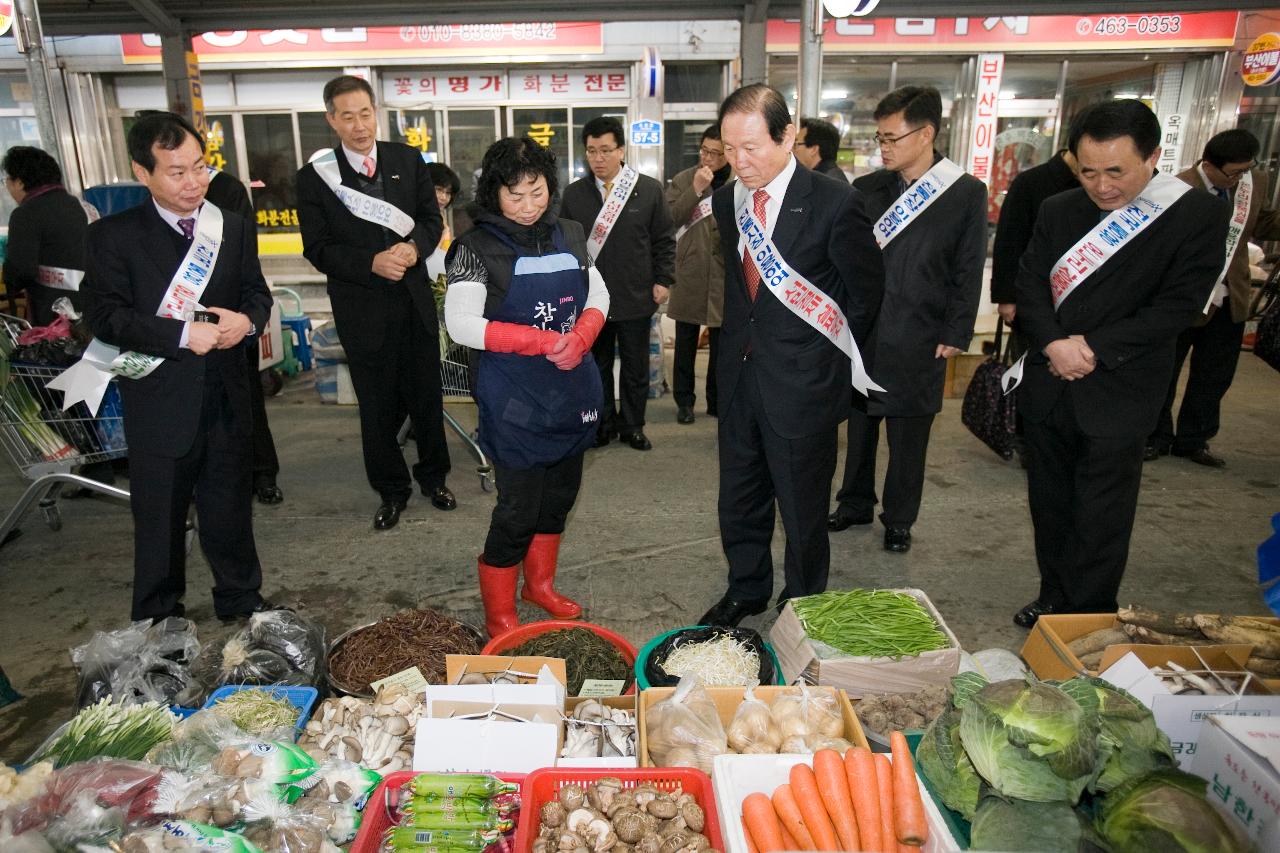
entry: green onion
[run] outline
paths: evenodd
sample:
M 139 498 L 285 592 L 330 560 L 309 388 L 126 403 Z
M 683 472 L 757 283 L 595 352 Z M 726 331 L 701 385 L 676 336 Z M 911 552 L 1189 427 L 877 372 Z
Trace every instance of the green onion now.
M 175 719 L 166 706 L 153 701 L 132 705 L 114 705 L 106 697 L 94 705 L 85 708 L 40 748 L 28 763 L 33 764 L 42 760 L 50 760 L 60 767 L 99 756 L 138 760 L 143 759 L 152 747 L 170 738 Z
M 256 735 L 263 735 L 281 728 L 288 728 L 296 725 L 300 711 L 285 698 L 272 695 L 268 690 L 246 689 L 232 693 L 217 700 L 211 709 L 215 714 L 229 719 L 244 731 Z
M 857 589 L 844 592 L 830 592 L 792 599 L 792 607 L 809 637 L 848 655 L 860 657 L 902 657 L 945 648 L 951 644 L 933 618 L 917 599 L 909 595 L 885 590 L 866 590 Z

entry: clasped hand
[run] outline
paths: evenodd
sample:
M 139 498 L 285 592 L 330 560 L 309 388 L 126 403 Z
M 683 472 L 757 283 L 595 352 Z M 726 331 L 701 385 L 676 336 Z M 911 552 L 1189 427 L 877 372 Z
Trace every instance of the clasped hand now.
M 1049 360 L 1049 369 L 1052 374 L 1067 381 L 1071 381 L 1085 377 L 1096 368 L 1096 356 L 1082 335 L 1072 335 L 1067 338 L 1054 341 L 1045 347 L 1044 351 Z
M 209 306 L 208 311 L 217 315 L 219 319 L 217 324 L 206 322 L 192 322 L 189 327 L 187 346 L 194 354 L 203 355 L 215 349 L 227 349 L 239 345 L 248 333 L 252 324 L 246 315 L 226 308 Z
M 418 253 L 416 247 L 410 242 L 400 242 L 383 251 L 376 254 L 373 259 L 372 270 L 376 275 L 391 281 L 400 281 L 408 269 L 416 264 L 418 260 Z

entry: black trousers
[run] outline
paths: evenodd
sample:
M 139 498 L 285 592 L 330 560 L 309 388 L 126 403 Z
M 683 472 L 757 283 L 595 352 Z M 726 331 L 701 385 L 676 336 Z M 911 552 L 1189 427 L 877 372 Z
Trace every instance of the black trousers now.
M 497 492 L 497 502 L 493 511 L 484 550 L 485 563 L 497 567 L 514 566 L 523 560 L 533 537 L 537 534 L 559 534 L 564 531 L 567 517 L 576 501 L 582 479 L 583 454 L 579 453 L 551 465 L 525 469 L 514 469 L 494 464 Z
M 1159 447 L 1188 453 L 1207 448 L 1209 441 L 1219 432 L 1221 402 L 1232 383 L 1238 362 L 1245 324 L 1232 322 L 1229 305 L 1224 305 L 1215 312 L 1205 325 L 1186 329 L 1178 336 L 1174 373 L 1156 429 L 1149 441 Z M 1181 370 L 1190 352 L 1190 369 L 1175 428 L 1172 412 Z
M 402 310 L 397 312 L 394 325 L 386 330 L 382 349 L 376 353 L 348 352 L 348 364 L 360 411 L 362 447 L 366 472 L 370 485 L 386 501 L 407 501 L 413 492 L 410 473 L 397 439 L 406 411 L 411 419 L 419 460 L 413 467 L 412 476 L 426 493 L 445 484 L 450 462 L 444 431 L 438 332 L 428 332 L 419 313 L 406 296 Z
M 260 379 L 259 356 L 259 346 L 256 338 L 245 344 L 246 359 L 249 369 L 253 425 L 252 458 L 252 471 L 254 484 L 260 481 L 274 482 L 279 472 L 279 463 L 268 421 L 265 405 L 265 397 Z
M 603 326 L 591 350 L 599 368 L 603 387 L 604 407 L 598 430 L 603 433 L 613 431 L 625 436 L 644 428 L 649 382 L 649 342 L 651 317 L 626 320 L 609 320 Z M 619 393 L 615 393 L 613 370 L 615 358 L 615 343 L 621 360 Z M 618 404 L 614 398 L 620 398 L 620 414 Z
M 1041 579 L 1039 600 L 1069 612 L 1114 612 L 1117 607 L 1117 595 L 1126 564 L 1141 482 L 1144 436 L 1097 437 L 1084 434 L 1078 425 L 1070 393 L 1064 393 L 1043 423 L 1025 423 L 1025 438 L 1028 450 L 1028 493 L 1035 537 L 1035 551 Z
M 876 463 L 881 421 L 885 421 L 889 452 L 889 462 L 885 478 L 883 508 L 879 518 L 886 527 L 910 527 L 917 519 L 922 498 L 928 442 L 934 415 L 904 417 L 868 415 L 855 407 L 851 411 L 847 427 L 847 451 L 842 486 L 837 494 L 838 512 L 851 517 L 868 517 L 877 503 L 875 485 Z
M 677 405 L 692 408 L 696 402 L 695 360 L 701 328 L 699 324 L 676 321 L 675 347 L 673 373 L 673 396 Z M 715 367 L 718 349 L 719 327 L 708 327 L 710 343 L 709 359 L 705 385 L 705 397 L 708 413 L 714 415 L 717 411 L 717 391 Z
M 781 516 L 786 539 L 783 596 L 792 597 L 822 592 L 826 587 L 831 558 L 826 517 L 837 453 L 838 435 L 836 427 L 797 439 L 786 439 L 776 433 L 768 423 L 754 369 L 749 359 L 744 365 L 728 409 L 720 412 L 718 431 L 720 476 L 718 510 L 722 544 L 729 565 L 728 592 L 733 599 L 752 601 L 767 599 L 773 591 L 773 565 L 770 547 L 775 525 L 775 501 Z
M 130 446 L 130 493 L 134 527 L 135 565 L 131 620 L 183 614 L 182 598 L 185 591 L 185 528 L 188 510 L 194 493 L 200 545 L 214 575 L 213 600 L 218 616 L 248 612 L 260 602 L 261 570 L 252 532 L 251 481 L 251 452 L 247 442 L 232 430 L 234 420 L 229 401 L 215 370 L 206 372 L 200 427 L 193 448 L 184 456 L 174 459 L 148 453 L 145 447 Z

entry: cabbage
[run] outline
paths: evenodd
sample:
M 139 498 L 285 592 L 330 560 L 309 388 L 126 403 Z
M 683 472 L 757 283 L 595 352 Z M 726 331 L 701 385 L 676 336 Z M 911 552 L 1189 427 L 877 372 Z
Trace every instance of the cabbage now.
M 1180 771 L 1165 769 L 1127 783 L 1108 794 L 1103 800 L 1098 829 L 1115 853 L 1226 853 L 1252 850 L 1252 845 L 1240 836 L 1205 797 L 1206 780 Z
M 958 697 L 957 704 L 961 703 L 960 740 L 979 775 L 1004 797 L 1042 802 L 1063 801 L 1074 805 L 1089 782 L 1093 779 L 1099 758 L 1097 743 L 1099 732 L 1096 695 L 1084 693 L 1076 699 L 1056 686 L 1028 677 L 1026 681 L 1012 680 L 988 684 L 970 698 Z
M 959 813 L 967 820 L 973 820 L 979 797 L 980 778 L 964 750 L 959 734 L 960 712 L 949 706 L 925 731 L 917 748 L 916 759 L 918 768 L 933 786 L 944 803 L 951 809 Z
M 1080 853 L 1097 849 L 1094 832 L 1070 804 L 1062 802 L 1047 803 L 1018 800 L 1007 800 L 995 795 L 984 796 L 972 821 L 970 848 L 974 850 L 1009 851 L 1036 851 L 1040 853 Z
M 1167 735 L 1158 728 L 1150 710 L 1132 695 L 1099 678 L 1077 678 L 1060 685 L 1070 695 L 1087 700 L 1087 693 L 1097 698 L 1100 728 L 1099 749 L 1104 761 L 1098 777 L 1088 788 L 1094 792 L 1105 792 L 1156 770 L 1175 766 L 1175 761 Z

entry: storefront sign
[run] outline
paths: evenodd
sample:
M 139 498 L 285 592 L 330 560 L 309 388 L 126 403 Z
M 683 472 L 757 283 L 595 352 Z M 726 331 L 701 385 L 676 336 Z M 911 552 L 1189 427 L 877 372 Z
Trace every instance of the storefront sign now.
M 507 99 L 507 74 L 503 71 L 492 72 L 484 71 L 393 71 L 383 74 L 383 102 L 388 106 L 411 107 L 425 103 L 438 104 L 469 102 L 488 102 Z
M 0 0 L 0 35 L 4 35 L 9 32 L 13 24 L 14 12 L 12 0 Z
M 362 60 L 395 57 L 417 58 L 429 56 L 504 56 L 603 53 L 602 23 L 598 22 L 520 22 L 516 23 L 419 25 L 398 27 L 372 27 L 209 32 L 193 38 L 193 46 L 201 62 L 272 62 L 284 60 L 317 59 L 347 63 Z M 160 64 L 160 37 L 152 34 L 121 35 L 122 59 L 127 64 Z
M 1219 12 L 1030 16 L 1026 15 L 950 18 L 839 18 L 825 22 L 822 48 L 825 53 L 935 51 L 946 49 L 968 52 L 985 51 L 1103 51 L 1140 49 L 1146 47 L 1173 48 L 1215 47 L 1228 49 L 1234 44 L 1239 12 Z M 800 21 L 773 19 L 767 24 L 767 48 L 769 52 L 798 52 Z
M 1245 85 L 1256 87 L 1270 85 L 1280 78 L 1280 34 L 1266 33 L 1257 37 L 1251 44 L 1243 56 L 1241 70 Z
M 1164 117 L 1161 141 L 1161 153 L 1157 166 L 1158 170 L 1167 174 L 1176 175 L 1179 170 L 1181 152 L 1185 135 L 1185 118 L 1182 114 L 1174 113 Z
M 571 100 L 625 100 L 631 97 L 630 75 L 627 70 L 611 69 L 574 69 L 561 72 L 551 71 L 539 71 L 531 73 L 510 73 L 509 99 L 515 101 L 533 102 Z
M 656 147 L 661 145 L 662 139 L 662 127 L 659 122 L 650 120 L 639 120 L 630 123 L 629 144 L 634 147 Z
M 998 105 L 1004 58 L 1002 54 L 981 54 L 977 57 L 978 79 L 974 104 L 973 125 L 967 171 L 985 183 L 990 180 L 992 159 L 996 138 Z

